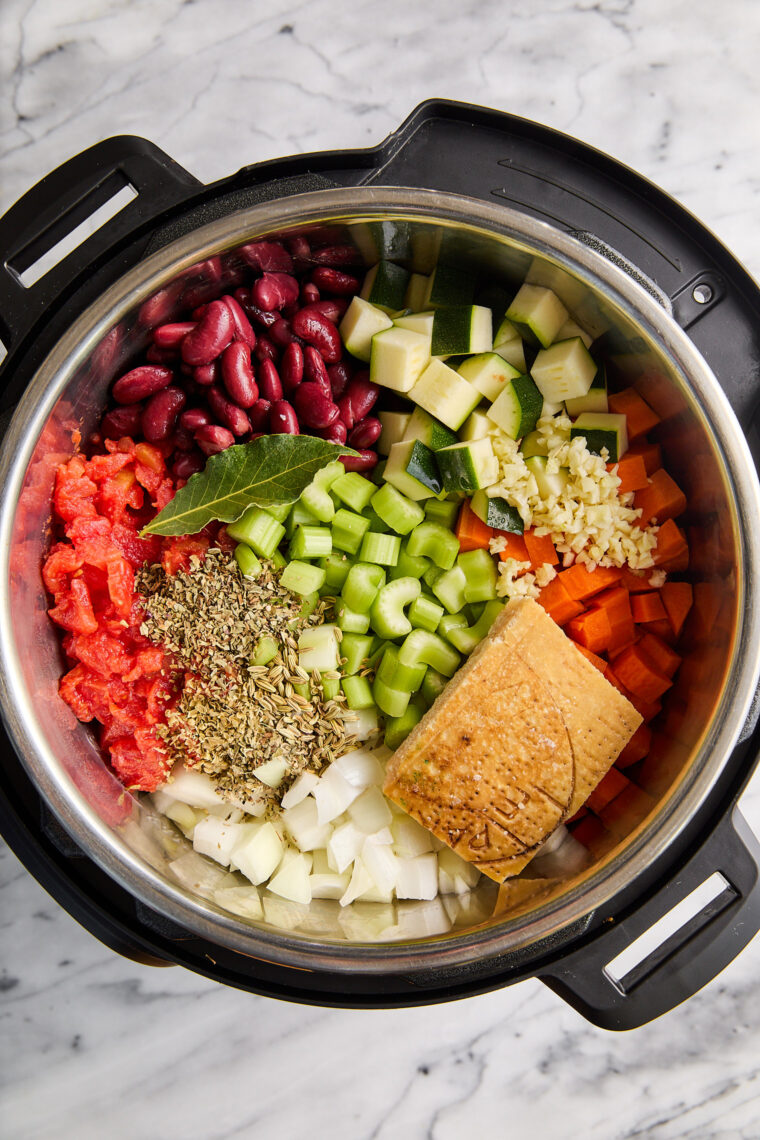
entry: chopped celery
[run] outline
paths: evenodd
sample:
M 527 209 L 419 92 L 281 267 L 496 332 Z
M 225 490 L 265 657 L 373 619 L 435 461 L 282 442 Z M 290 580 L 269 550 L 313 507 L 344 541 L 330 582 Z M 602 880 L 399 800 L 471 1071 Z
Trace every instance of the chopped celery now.
M 354 511 L 361 513 L 367 505 L 376 491 L 375 485 L 357 472 L 344 472 L 332 485 L 331 490 L 341 502 Z
M 306 628 L 300 633 L 298 641 L 299 661 L 302 668 L 309 672 L 317 669 L 320 673 L 339 669 L 339 643 L 336 628 L 333 624 L 326 624 Z
M 339 678 L 333 677 L 321 677 L 321 683 L 323 698 L 326 701 L 336 699 L 341 691 L 341 682 Z
M 390 527 L 376 513 L 370 503 L 362 512 L 362 516 L 369 521 L 369 531 L 372 533 L 389 533 Z
M 309 682 L 294 682 L 293 687 L 294 691 L 305 699 L 310 701 L 311 697 L 311 686 Z
M 325 585 L 336 591 L 340 591 L 345 581 L 353 562 L 342 552 L 334 552 L 319 560 L 318 564 L 325 572 Z
M 247 577 L 257 577 L 263 569 L 262 564 L 247 544 L 240 543 L 235 547 L 234 556 L 238 566 L 242 574 Z
M 273 569 L 278 570 L 283 569 L 287 564 L 287 560 L 283 553 L 278 549 L 272 553 L 269 559 L 272 565 Z
M 384 474 L 387 461 L 388 460 L 384 459 L 379 461 L 372 470 L 370 478 L 376 486 L 380 486 L 384 480 Z
M 410 604 L 421 592 L 420 580 L 412 577 L 404 577 L 389 582 L 379 590 L 371 610 L 371 625 L 377 635 L 389 640 L 406 635 L 412 628 L 412 624 L 404 613 L 404 607 Z
M 448 635 L 449 639 L 455 647 L 465 654 L 470 654 L 489 632 L 491 626 L 503 609 L 503 603 L 496 601 L 488 601 L 479 619 L 474 625 L 461 628 L 452 629 Z
M 459 613 L 447 614 L 442 617 L 438 625 L 437 633 L 453 644 L 450 634 L 455 630 L 466 630 L 469 624 L 467 615 L 462 612 Z
M 331 529 L 333 548 L 352 555 L 356 554 L 370 525 L 369 520 L 360 515 L 342 508 L 335 512 L 332 522 Z
M 353 675 L 344 678 L 340 683 L 345 696 L 348 708 L 356 710 L 374 707 L 374 699 L 371 686 L 367 678 L 362 676 Z
M 303 597 L 301 608 L 298 615 L 293 619 L 287 623 L 289 629 L 294 630 L 300 625 L 302 621 L 313 613 L 317 606 L 320 600 L 320 593 L 314 592 Z
M 279 651 L 279 643 L 273 638 L 269 636 L 263 636 L 258 641 L 253 655 L 250 660 L 250 664 L 254 666 L 262 666 L 267 664 L 274 659 Z
M 267 513 L 271 514 L 277 521 L 284 524 L 291 513 L 293 503 L 286 503 L 284 504 L 270 504 L 266 507 Z
M 291 558 L 301 559 L 308 558 L 321 558 L 332 554 L 332 538 L 330 530 L 326 527 L 312 526 L 304 524 L 299 524 L 291 541 L 289 551 Z
M 373 640 L 371 636 L 351 633 L 344 633 L 340 646 L 341 657 L 345 659 L 342 664 L 342 671 L 344 675 L 351 675 L 357 673 L 363 668 L 371 649 Z
M 299 499 L 291 508 L 285 524 L 288 540 L 292 537 L 299 525 L 317 525 L 320 521 Z
M 351 566 L 342 590 L 342 599 L 352 610 L 364 613 L 369 612 L 379 589 L 386 582 L 386 574 L 381 566 L 359 562 Z
M 285 527 L 267 512 L 256 506 L 252 506 L 245 511 L 241 518 L 227 526 L 227 532 L 231 538 L 238 542 L 244 542 L 261 558 L 271 558 L 285 534 Z
M 407 548 L 410 555 L 415 556 L 423 555 L 431 558 L 434 563 L 443 570 L 448 570 L 454 566 L 459 549 L 459 542 L 455 535 L 445 527 L 438 523 L 432 522 L 421 522 L 409 535 Z
M 461 505 L 461 499 L 444 499 L 432 498 L 426 501 L 424 509 L 428 521 L 439 523 L 448 529 L 454 528 Z
M 393 579 L 403 577 L 413 577 L 421 579 L 432 564 L 428 558 L 422 556 L 414 557 L 408 553 L 408 539 L 402 539 L 398 560 L 395 566 L 389 569 L 389 578 Z
M 296 560 L 292 560 L 282 571 L 280 582 L 283 587 L 303 596 L 309 595 L 319 590 L 325 582 L 325 571 L 321 568 L 312 564 Z
M 466 580 L 464 588 L 464 600 L 468 603 L 492 600 L 496 599 L 497 570 L 493 556 L 486 549 L 477 549 L 461 553 L 458 557 L 458 567 L 463 573 Z
M 316 474 L 311 482 L 301 493 L 300 500 L 321 522 L 330 522 L 335 512 L 335 506 L 329 494 L 330 487 L 346 473 L 343 464 L 337 460 L 329 463 Z
M 429 666 L 426 672 L 420 691 L 422 696 L 430 706 L 443 691 L 449 679 Z
M 460 662 L 459 654 L 438 635 L 429 631 L 417 629 L 408 634 L 399 650 L 399 662 L 406 665 L 415 665 L 426 664 L 448 677 L 452 676 L 458 667 Z
M 376 677 L 373 683 L 373 694 L 374 700 L 383 713 L 390 717 L 400 717 L 405 712 L 410 700 L 411 693 L 395 689 Z
M 432 563 L 422 575 L 422 582 L 431 590 L 436 581 L 440 578 L 444 571 Z
M 384 739 L 385 746 L 393 751 L 397 749 L 420 721 L 425 711 L 418 702 L 410 702 L 405 711 L 399 717 L 389 717 L 386 721 Z
M 400 550 L 401 539 L 395 535 L 374 533 L 370 531 L 364 537 L 359 555 L 360 561 L 385 566 L 392 566 L 397 563 Z
M 413 600 L 408 612 L 408 616 L 413 628 L 427 629 L 431 632 L 435 632 L 439 622 L 444 613 L 444 607 L 423 596 L 419 596 Z
M 382 638 L 374 637 L 368 658 L 366 664 L 368 669 L 374 671 L 378 668 L 388 644 Z
M 403 692 L 415 692 L 421 687 L 427 668 L 424 664 L 411 666 L 403 664 L 399 661 L 399 653 L 396 645 L 388 644 L 385 649 L 381 660 L 376 671 L 376 677 L 390 687 Z
M 371 501 L 371 505 L 377 515 L 394 531 L 400 535 L 406 535 L 416 526 L 423 521 L 425 516 L 422 507 L 408 498 L 389 483 L 385 483 L 375 494 Z
M 431 587 L 433 593 L 444 606 L 450 614 L 458 613 L 463 607 L 466 601 L 466 575 L 460 566 L 454 565 L 451 569 L 444 571 Z
M 350 609 L 343 600 L 340 600 L 336 606 L 338 628 L 345 633 L 352 633 L 365 634 L 369 631 L 370 623 L 370 617 L 369 613 L 363 613 Z

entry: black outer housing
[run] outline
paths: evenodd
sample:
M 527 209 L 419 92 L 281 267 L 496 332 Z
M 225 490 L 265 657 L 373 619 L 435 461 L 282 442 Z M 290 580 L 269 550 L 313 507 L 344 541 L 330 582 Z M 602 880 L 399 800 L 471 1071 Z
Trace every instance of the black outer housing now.
M 760 292 L 748 274 L 714 236 L 676 202 L 634 172 L 580 142 L 524 119 L 468 105 L 435 100 L 422 104 L 392 136 L 375 149 L 309 154 L 258 164 L 209 186 L 204 186 L 146 140 L 123 135 L 95 145 L 42 180 L 0 220 L 0 336 L 10 352 L 0 369 L 0 410 L 8 413 L 53 345 L 87 305 L 144 256 L 209 221 L 257 203 L 322 188 L 367 185 L 423 187 L 507 204 L 586 241 L 605 243 L 633 265 L 673 301 L 674 314 L 720 380 L 757 456 L 760 452 L 754 426 L 760 370 Z M 138 962 L 155 965 L 181 964 L 209 978 L 255 993 L 304 1003 L 357 1008 L 383 1008 L 434 1003 L 486 992 L 531 976 L 539 977 L 590 1020 L 608 1029 L 632 1028 L 653 1019 L 689 997 L 727 965 L 760 928 L 760 847 L 736 809 L 736 802 L 758 759 L 760 729 L 753 729 L 728 760 L 708 801 L 662 856 L 600 911 L 530 948 L 460 967 L 377 976 L 356 969 L 350 973 L 306 972 L 264 962 L 202 940 L 137 901 L 80 851 L 45 805 L 4 733 L 0 738 L 0 832 L 30 872 L 73 917 L 111 949 Z M 721 871 L 732 886 L 667 944 L 625 990 L 605 977 L 603 965 L 715 871 Z M 139 191 L 136 199 L 28 291 L 20 285 L 17 275 L 127 181 Z M 711 287 L 712 300 L 699 306 L 691 294 L 697 282 Z

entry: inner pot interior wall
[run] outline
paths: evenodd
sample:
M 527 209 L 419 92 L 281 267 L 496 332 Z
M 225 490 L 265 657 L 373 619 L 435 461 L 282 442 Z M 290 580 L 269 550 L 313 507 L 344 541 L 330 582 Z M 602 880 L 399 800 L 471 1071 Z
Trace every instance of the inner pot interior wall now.
M 687 532 L 692 557 L 686 574 L 700 596 L 681 643 L 686 658 L 655 725 L 654 746 L 647 761 L 626 774 L 634 781 L 625 809 L 599 839 L 593 853 L 594 864 L 581 876 L 558 882 L 530 866 L 518 885 L 503 891 L 497 905 L 494 886 L 487 882 L 454 905 L 400 929 L 442 935 L 488 924 L 518 922 L 525 913 L 568 894 L 617 855 L 692 775 L 731 663 L 741 585 L 738 524 L 723 462 L 704 415 L 665 352 L 616 302 L 594 290 L 561 259 L 533 251 L 524 242 L 462 225 L 379 213 L 290 229 L 287 238 L 302 233 L 357 243 L 368 266 L 381 256 L 391 258 L 418 272 L 429 272 L 440 258 L 463 267 L 476 267 L 496 310 L 505 308 L 523 279 L 552 287 L 607 361 L 612 388 L 634 384 L 662 419 L 654 434 L 662 445 L 666 466 L 688 496 Z M 151 327 L 186 316 L 188 310 L 245 280 L 248 269 L 246 243 L 263 235 L 260 231 L 146 292 L 70 370 L 33 453 L 15 515 L 11 554 L 12 634 L 38 726 L 57 765 L 84 798 L 90 817 L 109 830 L 123 817 L 124 791 L 105 766 L 91 730 L 78 722 L 56 693 L 64 664 L 57 632 L 46 617 L 47 601 L 40 574 L 41 558 L 50 538 L 50 503 L 56 466 L 73 453 L 78 438 L 89 439 L 112 382 L 150 342 Z M 137 857 L 209 915 L 219 914 L 216 907 L 186 883 L 179 885 L 168 865 L 187 842 L 135 798 L 129 819 L 116 827 L 120 839 Z M 271 923 L 308 938 L 373 941 L 387 921 L 378 904 L 354 904 L 348 916 L 334 903 L 320 903 L 299 914 L 294 905 L 270 909 Z M 422 904 L 398 904 L 411 913 Z M 235 918 L 237 928 L 258 925 Z

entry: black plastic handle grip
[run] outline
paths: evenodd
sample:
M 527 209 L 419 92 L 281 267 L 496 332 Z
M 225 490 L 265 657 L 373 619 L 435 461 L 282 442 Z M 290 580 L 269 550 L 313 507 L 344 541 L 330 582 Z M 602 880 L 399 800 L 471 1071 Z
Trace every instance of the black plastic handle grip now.
M 593 941 L 568 954 L 538 974 L 542 981 L 593 1023 L 605 1029 L 620 1030 L 638 1028 L 678 1006 L 712 980 L 735 958 L 760 929 L 760 844 L 736 807 L 727 815 L 682 870 L 632 914 L 613 925 Z M 616 982 L 604 970 L 612 960 L 717 871 L 728 881 L 725 890 L 648 956 L 635 970 Z
M 0 218 L 0 337 L 8 352 L 16 348 L 51 304 L 104 253 L 143 224 L 197 192 L 202 184 L 155 145 L 141 137 L 124 135 L 103 140 L 74 157 L 43 178 Z M 113 217 L 28 288 L 23 284 L 20 275 L 125 186 L 132 186 L 137 195 Z

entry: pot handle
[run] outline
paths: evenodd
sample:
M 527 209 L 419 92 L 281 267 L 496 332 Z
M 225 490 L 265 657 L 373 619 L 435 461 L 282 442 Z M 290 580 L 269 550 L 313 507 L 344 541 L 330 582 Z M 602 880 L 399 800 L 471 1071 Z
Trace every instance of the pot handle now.
M 675 877 L 631 914 L 609 926 L 602 934 L 538 973 L 540 979 L 592 1023 L 609 1030 L 635 1029 L 673 1009 L 713 979 L 735 958 L 760 929 L 760 844 L 737 808 L 733 809 Z M 682 924 L 638 961 L 630 959 L 630 945 L 645 934 L 663 936 L 652 928 L 694 892 L 690 917 L 679 915 Z M 696 892 L 704 898 L 708 884 L 717 888 L 701 907 Z M 622 959 L 625 950 L 630 961 Z
M 84 270 L 91 268 L 98 258 L 141 225 L 196 193 L 202 184 L 156 146 L 142 137 L 124 135 L 105 139 L 72 158 L 43 178 L 14 204 L 0 220 L 0 339 L 9 354 L 17 347 L 54 300 L 59 299 Z M 42 259 L 84 222 L 92 219 L 93 213 L 117 196 L 125 198 L 130 187 L 133 199 L 45 272 Z

